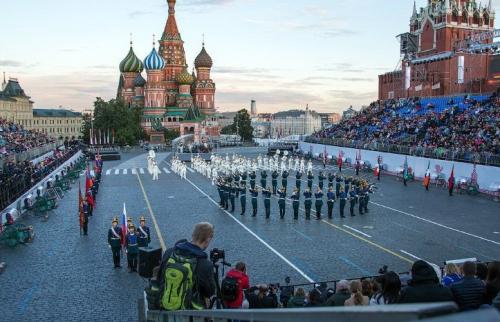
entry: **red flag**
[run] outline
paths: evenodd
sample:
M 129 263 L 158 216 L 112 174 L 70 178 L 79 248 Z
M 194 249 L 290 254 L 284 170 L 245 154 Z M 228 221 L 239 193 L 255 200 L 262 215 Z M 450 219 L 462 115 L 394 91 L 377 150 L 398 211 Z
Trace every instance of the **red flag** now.
M 86 183 L 85 187 L 85 191 L 89 191 L 93 185 L 93 184 L 90 173 L 89 165 L 87 163 L 86 178 L 85 184 Z
M 374 170 L 374 173 L 375 177 L 378 177 L 379 171 L 380 171 L 379 166 L 376 166 Z
M 81 192 L 81 184 L 79 181 L 79 190 L 78 194 L 79 200 L 79 217 L 80 229 L 82 229 L 83 228 L 84 218 L 83 204 L 83 200 Z
M 453 189 L 455 183 L 454 172 L 454 166 L 453 164 L 452 170 L 450 176 L 448 180 L 448 189 Z

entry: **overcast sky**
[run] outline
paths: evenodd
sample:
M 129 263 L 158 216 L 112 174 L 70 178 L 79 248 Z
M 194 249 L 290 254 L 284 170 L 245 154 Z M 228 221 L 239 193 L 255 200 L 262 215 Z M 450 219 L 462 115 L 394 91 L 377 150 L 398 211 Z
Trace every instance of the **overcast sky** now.
M 407 31 L 414 0 L 366 0 L 358 1 L 336 0 L 177 0 L 176 11 L 178 26 L 185 44 L 187 59 L 190 66 L 201 48 L 202 34 L 205 34 L 207 50 L 214 60 L 213 77 L 217 87 L 216 104 L 222 112 L 248 107 L 251 99 L 256 99 L 259 112 L 268 112 L 308 106 L 319 111 L 340 112 L 351 105 L 358 107 L 369 103 L 377 97 L 377 75 L 396 69 L 399 58 L 399 43 L 394 36 Z M 152 49 L 152 33 L 161 36 L 168 13 L 166 0 L 44 0 L 20 0 L 15 1 L 2 1 L 0 16 L 1 41 L 0 46 L 0 72 L 5 71 L 8 77 L 17 77 L 26 91 L 35 101 L 35 107 L 56 107 L 60 105 L 78 110 L 90 108 L 96 97 L 115 98 L 119 74 L 118 65 L 128 52 L 130 33 L 133 33 L 134 50 L 142 60 Z M 500 12 L 500 0 L 492 0 L 496 11 Z M 428 0 L 418 0 L 416 5 L 424 5 Z

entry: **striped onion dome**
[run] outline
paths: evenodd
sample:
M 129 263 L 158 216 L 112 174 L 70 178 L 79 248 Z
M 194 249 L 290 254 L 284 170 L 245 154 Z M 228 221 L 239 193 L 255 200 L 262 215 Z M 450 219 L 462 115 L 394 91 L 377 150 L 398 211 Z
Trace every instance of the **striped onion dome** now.
M 121 72 L 124 73 L 139 73 L 143 71 L 144 67 L 143 63 L 141 61 L 135 54 L 131 45 L 129 52 L 125 58 L 122 61 L 119 66 Z
M 144 63 L 146 70 L 162 70 L 165 66 L 165 62 L 163 58 L 159 55 L 155 48 L 153 48 L 150 54 L 145 58 Z
M 134 82 L 134 86 L 137 87 L 144 87 L 146 83 L 146 81 L 143 77 L 141 73 L 139 73 L 136 78 Z
M 202 49 L 198 55 L 195 60 L 195 67 L 198 68 L 211 68 L 213 64 L 212 58 L 210 56 L 205 49 L 204 44 L 203 45 Z
M 176 80 L 178 84 L 183 85 L 191 85 L 194 81 L 193 76 L 188 72 L 187 67 L 181 72 L 181 73 L 177 75 Z

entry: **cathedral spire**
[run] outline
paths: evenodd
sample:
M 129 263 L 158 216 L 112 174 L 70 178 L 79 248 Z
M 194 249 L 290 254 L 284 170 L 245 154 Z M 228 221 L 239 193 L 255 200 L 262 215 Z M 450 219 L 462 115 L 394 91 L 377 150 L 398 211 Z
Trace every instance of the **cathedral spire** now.
M 3 82 L 1 88 L 1 90 L 4 90 L 6 86 L 6 78 L 5 74 L 6 75 L 4 71 L 3 73 Z
M 416 4 L 416 0 L 414 0 L 413 11 L 413 12 L 412 16 L 416 16 L 417 14 Z
M 167 21 L 162 38 L 162 40 L 181 40 L 181 38 L 177 25 L 175 15 L 175 8 L 176 0 L 167 0 L 168 6 L 169 8 L 168 13 L 169 13 Z

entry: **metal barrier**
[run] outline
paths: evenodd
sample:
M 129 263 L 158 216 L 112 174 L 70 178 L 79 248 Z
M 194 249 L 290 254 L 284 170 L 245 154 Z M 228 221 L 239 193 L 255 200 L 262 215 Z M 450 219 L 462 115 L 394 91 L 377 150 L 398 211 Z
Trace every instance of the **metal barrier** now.
M 139 299 L 139 321 L 156 322 L 201 322 L 210 321 L 217 322 L 238 321 L 281 322 L 302 322 L 306 321 L 323 322 L 348 321 L 353 322 L 364 322 L 368 321 L 373 322 L 390 322 L 411 321 L 452 314 L 459 310 L 454 302 L 433 303 L 369 306 L 335 307 L 324 307 L 289 309 L 262 309 L 240 310 L 214 310 L 192 311 L 176 311 L 172 312 L 162 311 L 149 311 L 144 308 L 144 304 Z

